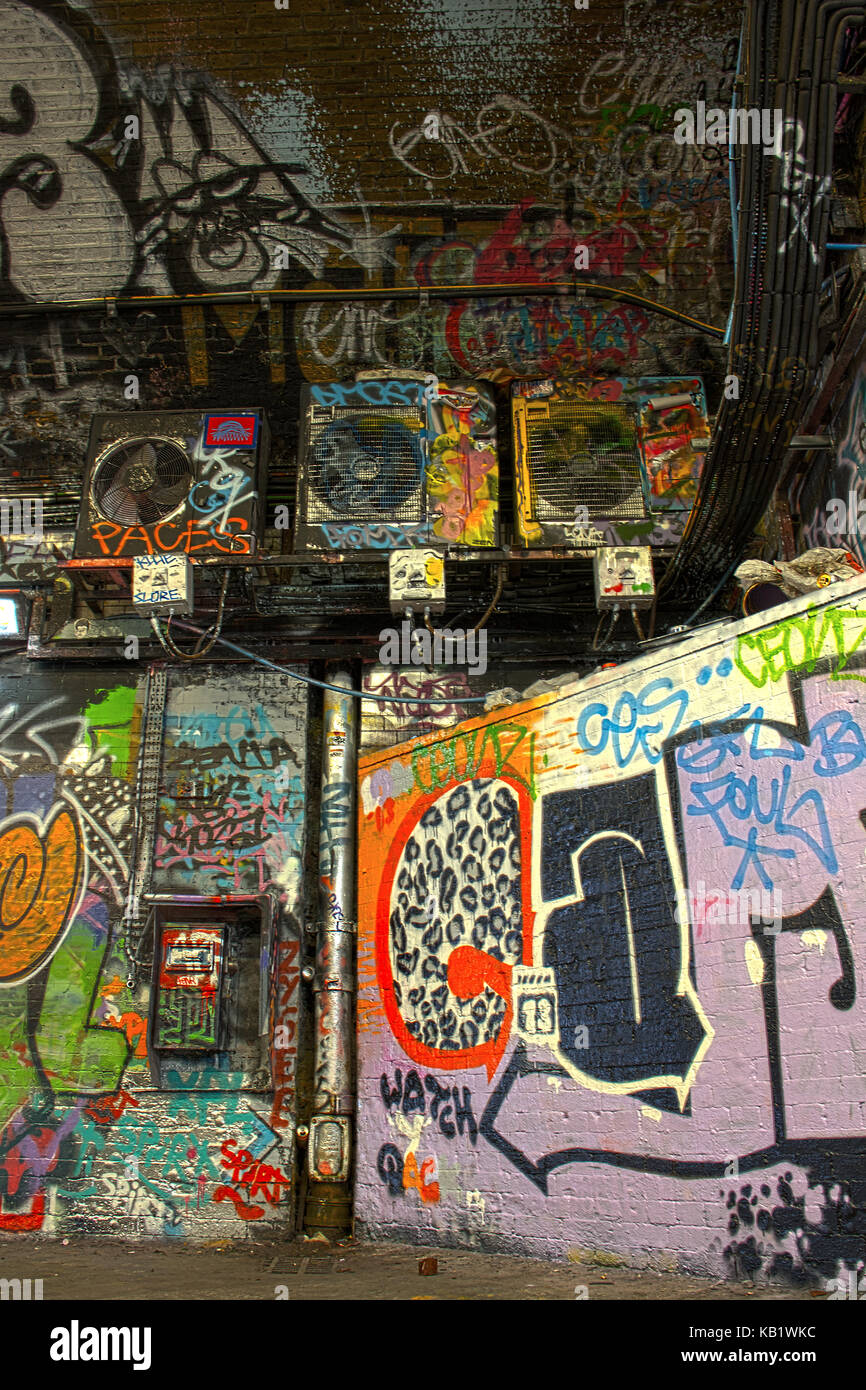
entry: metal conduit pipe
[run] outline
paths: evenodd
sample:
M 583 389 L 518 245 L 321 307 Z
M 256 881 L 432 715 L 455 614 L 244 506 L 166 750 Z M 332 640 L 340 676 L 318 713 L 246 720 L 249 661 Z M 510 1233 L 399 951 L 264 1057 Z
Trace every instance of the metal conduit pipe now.
M 570 280 L 465 284 L 397 286 L 384 288 L 359 286 L 351 289 L 314 288 L 208 292 L 204 293 L 105 297 L 76 300 L 42 300 L 3 305 L 3 317 L 12 318 L 103 310 L 111 318 L 120 310 L 145 310 L 164 307 L 244 304 L 267 308 L 272 304 L 345 303 L 363 301 L 381 302 L 395 300 L 422 303 L 435 300 L 447 301 L 509 297 L 586 297 L 631 303 L 720 339 L 724 338 L 725 328 L 705 323 L 669 305 L 661 304 L 631 290 L 594 281 L 574 278 Z
M 766 230 L 758 225 L 761 205 L 766 202 L 767 161 L 756 159 L 750 146 L 740 168 L 741 181 L 740 198 L 744 211 L 739 227 L 738 263 L 740 267 L 735 294 L 734 321 L 728 371 L 739 378 L 741 392 L 748 403 L 755 401 L 757 366 L 751 348 L 756 326 L 755 318 L 764 308 L 762 265 L 766 255 Z M 694 550 L 707 531 L 707 520 L 718 511 L 724 478 L 717 461 L 725 443 L 736 444 L 738 409 L 726 400 L 722 403 L 715 444 L 705 462 L 701 495 L 690 516 L 678 559 L 681 565 L 690 546 Z M 758 32 L 759 10 L 757 5 L 750 5 L 746 17 L 746 106 L 765 105 L 765 94 L 758 79 L 756 55 L 761 55 L 763 44 Z
M 798 425 L 804 396 L 816 368 L 821 259 L 828 232 L 829 208 L 821 192 L 831 172 L 837 72 L 846 28 L 866 17 L 866 6 L 845 0 L 751 0 L 745 21 L 746 106 L 782 110 L 788 126 L 772 160 L 750 145 L 740 168 L 738 259 L 728 372 L 740 378 L 740 400 L 722 402 L 714 439 L 707 456 L 698 498 L 662 588 L 681 578 L 697 592 L 734 567 L 747 537 L 770 501 Z M 786 373 L 779 372 L 781 358 L 789 359 Z
M 350 1176 L 354 1145 L 354 1117 L 355 1109 L 354 1022 L 356 983 L 356 772 L 359 701 L 332 688 L 324 693 L 319 850 L 319 918 L 314 993 L 315 1044 L 313 1103 L 307 1151 L 308 1188 L 305 1209 L 305 1229 L 334 1238 L 352 1229 Z M 353 690 L 351 673 L 337 665 L 327 675 L 330 686 Z
M 806 267 L 802 255 L 782 257 L 783 285 L 776 287 L 776 295 L 757 297 L 753 286 L 751 301 L 746 304 L 751 311 L 749 327 L 754 335 L 756 310 L 760 315 L 754 348 L 763 347 L 769 341 L 790 342 L 790 333 L 793 292 L 802 283 Z M 760 247 L 762 257 L 766 258 L 768 246 L 775 248 L 779 243 L 785 248 L 790 234 L 790 202 L 786 199 L 788 217 L 781 220 L 789 225 L 779 226 L 779 190 L 775 190 L 766 203 L 765 218 L 760 226 L 761 195 L 757 193 L 751 200 L 754 219 L 759 226 L 759 234 L 755 241 Z M 771 96 L 766 93 L 766 84 L 762 83 L 764 102 L 790 110 L 791 105 L 776 83 Z M 773 445 L 781 436 L 793 403 L 786 397 L 773 436 Z M 768 395 L 768 384 L 763 380 L 756 400 L 751 390 L 747 390 L 747 397 L 753 404 L 753 420 L 760 412 L 755 407 L 763 404 L 762 398 Z M 797 117 L 806 131 L 814 128 L 815 121 L 805 112 L 801 103 L 794 101 Z M 768 281 L 776 279 L 773 273 L 774 266 L 772 261 L 766 268 Z M 755 441 L 749 441 L 748 434 L 754 434 L 754 429 L 747 431 L 743 443 L 751 443 L 753 452 Z M 741 473 L 746 461 L 741 452 L 737 473 Z M 801 331 L 804 325 L 803 316 L 799 316 L 797 326 Z M 747 349 L 750 368 L 755 355 Z M 802 239 L 795 245 L 798 252 L 802 250 Z M 788 77 L 792 75 L 790 69 L 796 63 L 789 61 Z M 812 102 L 817 97 L 814 87 L 811 91 Z M 765 48 L 769 46 L 768 35 L 765 34 Z M 800 368 L 795 368 L 798 378 L 802 373 Z M 797 11 L 791 19 L 796 23 Z M 791 32 L 786 24 L 785 32 Z
M 725 401 L 720 411 L 719 427 L 703 471 L 702 493 L 691 514 L 677 558 L 678 567 L 701 546 L 701 568 L 711 570 L 719 564 L 723 548 L 711 532 L 719 532 L 719 519 L 730 491 L 742 447 L 748 440 L 748 431 L 742 430 L 740 423 L 745 407 L 752 407 L 752 419 L 757 416 L 766 384 L 753 348 L 757 315 L 765 317 L 772 303 L 763 294 L 763 262 L 766 258 L 767 227 L 760 227 L 759 212 L 762 202 L 769 207 L 771 217 L 778 206 L 778 194 L 773 201 L 764 187 L 766 173 L 763 162 L 757 165 L 750 149 L 744 162 L 744 178 L 749 186 L 749 196 L 744 199 L 746 214 L 739 224 L 744 253 L 734 319 L 735 329 L 728 362 L 728 373 L 738 375 L 743 401 L 740 407 Z M 755 63 L 748 66 L 748 105 L 762 104 L 763 94 L 756 82 Z M 754 9 L 749 33 L 748 54 L 755 52 Z M 725 456 L 727 468 L 720 467 L 720 459 Z

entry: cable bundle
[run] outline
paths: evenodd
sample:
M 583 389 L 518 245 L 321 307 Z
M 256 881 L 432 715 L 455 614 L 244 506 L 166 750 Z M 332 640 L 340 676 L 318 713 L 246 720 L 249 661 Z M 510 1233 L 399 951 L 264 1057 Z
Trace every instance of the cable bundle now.
M 675 582 L 689 597 L 704 597 L 705 608 L 731 575 L 753 530 L 770 503 L 817 368 L 817 323 L 830 204 L 837 73 L 847 28 L 866 19 L 866 6 L 849 0 L 749 0 L 744 21 L 745 91 L 736 106 L 783 111 L 785 120 L 769 154 L 761 144 L 748 144 L 740 163 L 736 285 L 728 373 L 739 378 L 739 399 L 722 401 L 695 502 L 678 549 L 660 587 L 667 591 Z

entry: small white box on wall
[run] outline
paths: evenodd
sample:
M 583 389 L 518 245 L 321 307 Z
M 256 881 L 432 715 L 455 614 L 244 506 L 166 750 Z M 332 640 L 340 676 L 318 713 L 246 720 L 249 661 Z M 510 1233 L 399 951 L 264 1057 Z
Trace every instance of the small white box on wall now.
M 136 556 L 133 561 L 132 595 L 135 608 L 145 616 L 181 616 L 193 613 L 193 583 L 192 566 L 188 556 L 174 553 L 156 553 L 148 555 Z
M 602 547 L 593 555 L 596 609 L 600 612 L 622 607 L 648 608 L 652 605 L 655 593 L 651 554 L 648 546 L 630 547 Z
M 389 558 L 389 596 L 391 612 L 402 613 L 407 607 L 417 612 L 429 607 L 431 613 L 439 614 L 444 611 L 446 597 L 444 559 L 442 555 L 431 549 L 401 550 L 392 551 Z

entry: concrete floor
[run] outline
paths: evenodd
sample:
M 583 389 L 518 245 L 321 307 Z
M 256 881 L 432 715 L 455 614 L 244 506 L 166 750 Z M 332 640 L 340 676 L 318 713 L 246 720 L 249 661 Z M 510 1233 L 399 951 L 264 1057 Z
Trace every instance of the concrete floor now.
M 808 1290 L 703 1279 L 689 1276 L 643 1272 L 617 1267 L 566 1263 L 559 1265 L 517 1257 L 429 1247 L 349 1242 L 333 1246 L 302 1240 L 267 1244 L 218 1242 L 196 1247 L 171 1242 L 132 1244 L 117 1240 L 24 1241 L 7 1239 L 0 1246 L 0 1278 L 43 1279 L 43 1300 L 202 1300 L 206 1299 L 323 1301 L 482 1300 L 572 1301 L 579 1297 L 598 1300 L 812 1301 L 827 1295 Z M 437 1260 L 438 1272 L 428 1275 L 419 1274 L 419 1261 L 427 1255 Z

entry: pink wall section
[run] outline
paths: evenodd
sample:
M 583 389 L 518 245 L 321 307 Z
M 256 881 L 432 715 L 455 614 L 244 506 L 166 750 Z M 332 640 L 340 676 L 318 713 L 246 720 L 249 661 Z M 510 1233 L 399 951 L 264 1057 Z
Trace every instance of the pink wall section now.
M 742 622 L 714 626 L 679 646 L 362 760 L 360 779 L 358 1222 L 366 1233 L 496 1247 L 561 1257 L 579 1250 L 611 1253 L 628 1263 L 775 1279 L 825 1279 L 863 1264 L 866 1094 L 863 979 L 866 966 L 866 701 L 863 694 L 866 587 L 859 579 Z

